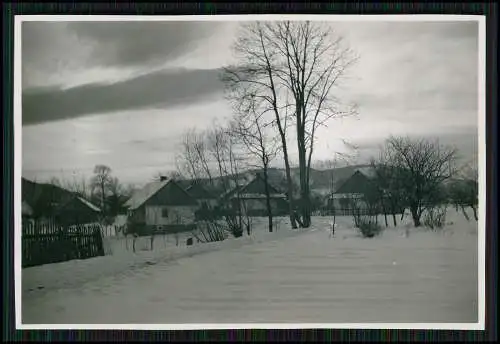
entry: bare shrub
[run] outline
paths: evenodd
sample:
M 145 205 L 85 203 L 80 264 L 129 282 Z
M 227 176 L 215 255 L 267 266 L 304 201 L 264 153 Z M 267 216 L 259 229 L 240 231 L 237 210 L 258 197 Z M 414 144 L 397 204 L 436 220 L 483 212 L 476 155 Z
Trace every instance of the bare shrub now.
M 240 222 L 239 216 L 235 216 L 229 215 L 225 217 L 227 229 L 235 238 L 241 237 L 243 234 L 244 227 L 242 218 Z
M 222 241 L 228 238 L 228 233 L 232 231 L 226 224 L 215 221 L 199 221 L 198 225 L 196 230 L 192 232 L 193 236 L 197 239 L 198 242 L 205 243 L 211 242 Z
M 435 229 L 442 229 L 446 223 L 446 206 L 437 206 L 427 210 L 424 217 L 424 226 L 434 230 Z
M 382 233 L 383 228 L 380 224 L 379 226 L 376 216 L 372 216 L 362 215 L 357 214 L 354 216 L 355 220 L 355 225 L 360 231 L 363 237 L 368 238 L 372 238 Z

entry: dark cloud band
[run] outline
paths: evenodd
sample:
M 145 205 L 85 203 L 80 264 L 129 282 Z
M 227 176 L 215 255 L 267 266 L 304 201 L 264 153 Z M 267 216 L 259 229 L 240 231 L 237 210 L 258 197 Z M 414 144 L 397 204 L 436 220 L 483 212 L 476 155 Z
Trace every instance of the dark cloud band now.
M 223 86 L 220 80 L 220 70 L 216 69 L 206 70 L 188 70 L 180 69 L 166 72 L 158 72 L 140 76 L 132 79 L 111 84 L 100 84 L 94 83 L 63 90 L 52 87 L 27 90 L 23 92 L 22 106 L 23 125 L 28 125 L 57 120 L 68 119 L 88 115 L 130 110 L 176 106 L 200 102 L 220 93 Z

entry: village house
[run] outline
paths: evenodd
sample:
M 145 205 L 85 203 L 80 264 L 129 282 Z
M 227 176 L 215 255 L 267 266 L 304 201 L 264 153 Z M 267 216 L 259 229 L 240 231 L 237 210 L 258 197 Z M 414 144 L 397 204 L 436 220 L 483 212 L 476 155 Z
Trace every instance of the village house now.
M 73 193 L 58 186 L 46 183 L 37 183 L 24 178 L 22 178 L 21 188 L 22 202 L 25 203 L 25 208 L 29 207 L 31 214 L 30 216 L 39 220 L 46 219 L 53 219 L 58 207 L 70 200 L 73 196 Z
M 96 222 L 100 219 L 101 210 L 90 202 L 77 194 L 53 184 L 38 183 L 22 178 L 21 192 L 22 194 L 22 210 L 23 220 L 31 219 L 35 220 L 39 223 L 50 222 L 54 221 L 63 225 L 74 224 L 82 224 Z
M 355 209 L 363 213 L 367 211 L 369 207 L 368 201 L 366 203 L 367 196 L 373 195 L 375 191 L 375 187 L 374 183 L 375 177 L 375 172 L 373 168 L 367 167 L 358 169 L 338 187 L 336 191 L 327 198 L 327 209 L 332 212 L 338 215 L 352 215 Z
M 210 192 L 204 187 L 202 182 L 197 180 L 180 180 L 176 182 L 182 187 L 189 193 L 192 198 L 196 199 L 199 205 L 200 209 L 208 209 L 212 210 L 216 207 L 218 203 L 217 201 L 217 197 Z
M 238 209 L 238 200 L 240 203 L 243 214 L 250 216 L 267 216 L 267 211 L 265 185 L 266 184 L 264 179 L 258 172 L 254 178 L 245 184 L 234 188 L 227 193 L 221 196 L 220 202 L 230 209 L 234 210 Z M 271 211 L 273 216 L 280 216 L 288 213 L 288 202 L 285 194 L 280 192 L 277 188 L 268 183 L 268 188 L 270 195 Z
M 128 221 L 127 226 L 131 227 L 131 230 L 140 235 L 145 235 L 157 231 L 173 232 L 193 230 L 196 226 L 195 221 L 195 213 L 199 205 L 197 201 L 181 186 L 174 180 L 161 177 L 159 181 L 155 181 L 147 184 L 141 189 L 134 192 L 132 196 L 125 204 L 127 208 Z
M 55 218 L 57 222 L 64 225 L 87 224 L 99 222 L 101 219 L 101 209 L 87 200 L 79 196 L 75 195 L 70 200 L 58 207 L 55 213 Z

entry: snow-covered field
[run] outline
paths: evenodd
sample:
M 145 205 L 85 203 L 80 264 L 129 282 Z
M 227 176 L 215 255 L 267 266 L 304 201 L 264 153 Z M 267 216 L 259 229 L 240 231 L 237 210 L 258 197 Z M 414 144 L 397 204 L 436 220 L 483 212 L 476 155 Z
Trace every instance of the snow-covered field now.
M 478 305 L 477 260 L 477 221 L 467 222 L 462 215 L 450 210 L 448 216 L 449 225 L 439 232 L 411 228 L 409 237 L 404 236 L 406 225 L 386 229 L 381 236 L 370 239 L 361 238 L 353 227 L 351 217 L 336 218 L 338 226 L 334 238 L 330 240 L 328 231 L 330 218 L 314 217 L 312 229 L 291 231 L 283 222 L 275 233 L 266 233 L 265 219 L 258 219 L 252 236 L 208 244 L 196 244 L 191 247 L 165 242 L 162 250 L 162 237 L 156 238 L 154 251 L 140 251 L 135 254 L 114 245 L 114 255 L 79 261 L 74 261 L 23 269 L 22 320 L 23 324 L 118 324 L 131 323 L 156 324 L 179 323 L 266 323 L 420 322 L 477 322 Z

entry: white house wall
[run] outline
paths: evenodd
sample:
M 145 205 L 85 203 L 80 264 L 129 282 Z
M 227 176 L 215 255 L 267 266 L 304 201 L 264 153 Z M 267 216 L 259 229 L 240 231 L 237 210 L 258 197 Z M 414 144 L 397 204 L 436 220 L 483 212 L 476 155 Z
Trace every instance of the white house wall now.
M 146 210 L 146 225 L 162 225 L 185 224 L 190 224 L 194 223 L 195 219 L 195 214 L 194 216 L 195 209 L 194 207 L 184 206 L 147 206 L 145 210 Z M 168 212 L 168 217 L 164 218 L 162 215 L 162 210 L 166 208 Z

